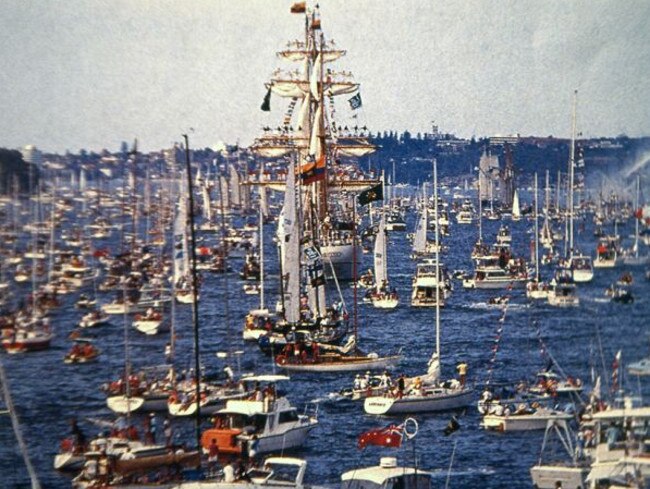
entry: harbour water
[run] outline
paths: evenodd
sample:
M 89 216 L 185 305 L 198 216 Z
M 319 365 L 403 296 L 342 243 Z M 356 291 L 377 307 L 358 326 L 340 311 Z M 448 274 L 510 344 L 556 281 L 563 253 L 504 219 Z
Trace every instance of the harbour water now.
M 583 379 L 590 389 L 592 368 L 602 376 L 605 395 L 611 382 L 611 366 L 617 351 L 622 350 L 624 363 L 638 360 L 649 352 L 650 281 L 645 281 L 643 268 L 597 269 L 593 282 L 579 285 L 580 307 L 563 309 L 528 302 L 523 289 L 508 291 L 467 290 L 455 279 L 453 293 L 441 313 L 442 361 L 443 377 L 455 376 L 455 365 L 464 360 L 469 366 L 469 380 L 477 385 L 476 401 L 486 377 L 498 326 L 503 326 L 493 374 L 494 382 L 530 379 L 547 364 L 537 333 L 567 374 Z M 442 435 L 452 413 L 417 415 L 419 435 L 399 449 L 376 448 L 356 449 L 357 436 L 370 429 L 401 422 L 403 418 L 376 418 L 364 414 L 361 404 L 328 401 L 328 394 L 351 385 L 354 374 L 295 374 L 284 387 L 295 405 L 318 402 L 320 423 L 298 454 L 309 461 L 308 480 L 313 483 L 336 485 L 345 470 L 376 463 L 380 456 L 394 455 L 407 464 L 417 457 L 419 467 L 433 471 L 440 488 L 450 476 L 448 488 L 531 487 L 529 469 L 539 458 L 543 432 L 503 433 L 486 432 L 479 427 L 480 418 L 474 405 L 459 415 L 460 430 L 450 436 Z M 102 353 L 99 362 L 86 365 L 65 365 L 62 358 L 71 345 L 67 337 L 83 314 L 73 307 L 78 293 L 62 296 L 63 306 L 53 311 L 51 321 L 56 337 L 47 351 L 2 357 L 30 454 L 44 488 L 69 488 L 71 480 L 51 467 L 60 442 L 69 432 L 69 420 L 75 416 L 88 436 L 99 430 L 88 419 L 113 419 L 99 385 L 117 377 L 124 366 L 123 317 L 114 315 L 110 324 L 90 331 Z M 409 307 L 414 261 L 409 259 L 410 246 L 405 233 L 390 233 L 388 248 L 389 275 L 400 296 L 400 307 L 390 312 L 359 304 L 359 339 L 362 350 L 389 353 L 403 348 L 404 359 L 396 371 L 414 375 L 424 371 L 435 342 L 434 310 Z M 273 372 L 272 360 L 260 353 L 256 344 L 244 344 L 241 337 L 244 315 L 260 301 L 258 296 L 244 295 L 237 273 L 243 261 L 232 259 L 227 291 L 222 275 L 206 273 L 199 306 L 202 360 L 207 372 L 221 370 L 225 364 L 215 353 L 241 351 L 241 372 Z M 0 488 L 27 487 L 29 482 L 7 415 L 0 417 Z M 470 252 L 477 237 L 477 226 L 451 223 L 451 235 L 443 241 L 450 249 L 441 258 L 449 270 L 471 270 Z M 169 335 L 145 337 L 129 327 L 129 350 L 135 368 L 164 363 L 163 351 Z M 190 369 L 192 354 L 191 306 L 177 306 L 177 366 Z M 626 270 L 632 270 L 635 302 L 629 305 L 611 303 L 603 291 Z M 269 237 L 275 233 L 274 223 L 265 227 L 267 271 L 267 306 L 277 300 L 277 252 Z M 529 257 L 532 221 L 506 222 L 513 229 L 513 248 L 518 256 Z M 593 226 L 588 218 L 585 229 L 576 235 L 578 244 L 583 252 L 594 254 Z M 624 387 L 632 394 L 650 395 L 647 380 L 624 376 Z M 178 439 L 192 443 L 193 427 L 191 420 L 172 421 Z M 484 241 L 492 243 L 501 222 L 483 222 Z M 505 293 L 511 296 L 502 324 L 503 307 L 488 304 L 489 298 Z M 345 285 L 344 292 L 348 310 L 352 310 L 352 289 Z M 633 234 L 632 221 L 618 230 L 623 237 Z M 29 294 L 29 285 L 15 285 L 17 296 Z M 223 304 L 227 293 L 231 316 L 226 319 Z M 100 293 L 100 300 L 107 303 L 116 292 Z M 363 255 L 364 269 L 371 267 L 371 255 Z M 409 232 L 415 228 L 415 215 L 408 216 Z M 110 249 L 117 246 L 115 237 L 107 243 Z M 545 267 L 542 275 L 550 278 L 551 268 Z M 142 426 L 142 416 L 135 416 L 137 426 Z

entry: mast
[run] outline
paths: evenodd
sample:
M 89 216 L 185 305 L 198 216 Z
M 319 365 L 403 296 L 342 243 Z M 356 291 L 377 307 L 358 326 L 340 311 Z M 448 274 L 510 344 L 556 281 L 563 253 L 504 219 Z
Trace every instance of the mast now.
M 441 283 L 440 278 L 439 247 L 438 203 L 437 167 L 437 161 L 434 157 L 433 162 L 434 192 L 434 209 L 435 231 L 435 258 L 436 262 L 435 266 L 436 280 L 436 302 L 435 313 L 436 335 L 436 354 L 440 362 L 440 287 Z
M 574 194 L 573 196 L 574 180 L 575 154 L 576 124 L 577 97 L 578 91 L 574 90 L 572 117 L 572 128 L 570 152 L 569 165 L 569 211 L 568 218 L 570 219 L 569 224 L 569 252 L 573 255 L 574 247 L 574 229 L 573 225 L 574 205 Z
M 201 388 L 199 338 L 198 292 L 198 279 L 196 269 L 197 260 L 196 255 L 196 243 L 194 213 L 194 203 L 192 187 L 190 156 L 188 134 L 182 134 L 185 141 L 185 153 L 189 206 L 189 221 L 191 236 L 191 253 L 192 263 L 191 270 L 193 299 L 192 304 L 192 312 L 194 336 L 194 352 L 196 395 L 196 413 L 195 430 L 197 447 L 201 446 L 200 418 L 201 414 L 200 400 Z M 222 210 L 222 220 L 223 218 L 223 207 Z
M 634 209 L 635 215 L 635 233 L 634 250 L 634 254 L 635 258 L 639 258 L 639 248 L 638 244 L 639 238 L 639 223 L 640 219 L 636 214 L 640 206 L 640 176 L 641 175 L 637 174 L 636 197 L 636 204 Z
M 536 278 L 536 282 L 539 282 L 539 231 L 538 208 L 538 177 L 535 171 L 534 178 L 534 190 L 535 222 L 535 264 Z
M 264 308 L 264 243 L 264 232 L 263 227 L 264 223 L 262 206 L 260 206 L 259 213 L 259 248 L 260 258 L 259 262 L 260 266 L 260 309 L 263 310 Z

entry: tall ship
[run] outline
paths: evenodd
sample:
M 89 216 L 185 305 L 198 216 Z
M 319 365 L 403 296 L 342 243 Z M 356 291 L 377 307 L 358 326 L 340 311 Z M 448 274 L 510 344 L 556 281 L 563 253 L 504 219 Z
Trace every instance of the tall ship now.
M 355 243 L 354 194 L 377 186 L 381 181 L 364 176 L 355 164 L 355 159 L 373 153 L 377 148 L 368 141 L 369 134 L 366 127 L 359 127 L 358 122 L 346 122 L 341 116 L 347 114 L 354 121 L 362 104 L 359 86 L 351 72 L 333 68 L 332 64 L 347 54 L 322 32 L 319 8 L 307 9 L 300 4 L 295 12 L 304 15 L 304 38 L 287 42 L 285 49 L 277 53 L 279 58 L 293 64 L 292 70 L 276 69 L 266 86 L 267 92 L 261 109 L 270 112 L 272 94 L 288 100 L 282 124 L 275 129 L 266 127 L 262 136 L 256 139 L 251 149 L 262 158 L 283 161 L 289 169 L 293 165 L 297 175 L 300 215 L 306 233 L 305 238 L 310 239 L 318 249 L 322 257 L 325 277 L 332 277 L 335 273 L 337 280 L 351 280 L 360 263 L 361 247 Z M 285 180 L 269 180 L 257 183 L 284 192 Z M 347 109 L 336 110 L 336 100 L 339 96 L 347 98 Z

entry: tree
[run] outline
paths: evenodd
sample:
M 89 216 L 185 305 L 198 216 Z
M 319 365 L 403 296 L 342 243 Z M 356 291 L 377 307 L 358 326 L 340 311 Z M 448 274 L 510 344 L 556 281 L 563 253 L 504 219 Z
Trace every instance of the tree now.
M 19 151 L 4 148 L 0 148 L 0 193 L 8 194 L 13 191 L 14 182 L 17 182 L 19 191 L 25 192 L 30 190 L 29 180 L 30 174 L 30 166 L 33 179 L 31 189 L 35 188 L 35 184 L 38 180 L 39 172 L 37 167 L 24 161 L 22 155 Z

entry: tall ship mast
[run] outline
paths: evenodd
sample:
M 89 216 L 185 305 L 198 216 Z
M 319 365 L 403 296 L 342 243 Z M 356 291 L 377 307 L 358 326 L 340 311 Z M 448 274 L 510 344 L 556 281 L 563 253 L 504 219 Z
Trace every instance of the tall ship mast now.
M 295 167 L 300 198 L 301 217 L 305 232 L 322 253 L 326 275 L 330 275 L 333 268 L 338 280 L 348 280 L 353 278 L 355 255 L 357 262 L 362 253 L 355 253 L 352 237 L 355 225 L 352 221 L 353 194 L 377 185 L 380 181 L 359 177 L 360 172 L 349 160 L 373 153 L 377 148 L 369 142 L 367 128 L 340 122 L 335 100 L 342 96 L 353 96 L 347 100 L 353 112 L 362 106 L 359 86 L 351 72 L 335 69 L 330 65 L 347 54 L 323 34 L 318 5 L 313 10 L 298 2 L 291 11 L 304 16 L 304 39 L 287 42 L 286 48 L 276 54 L 281 59 L 299 66 L 294 70 L 277 69 L 266 86 L 267 93 L 261 110 L 271 111 L 271 94 L 289 100 L 281 126 L 274 129 L 266 127 L 262 136 L 256 139 L 251 149 L 262 158 L 285 159 L 288 168 Z M 284 190 L 285 182 L 268 180 L 260 184 L 276 190 Z

